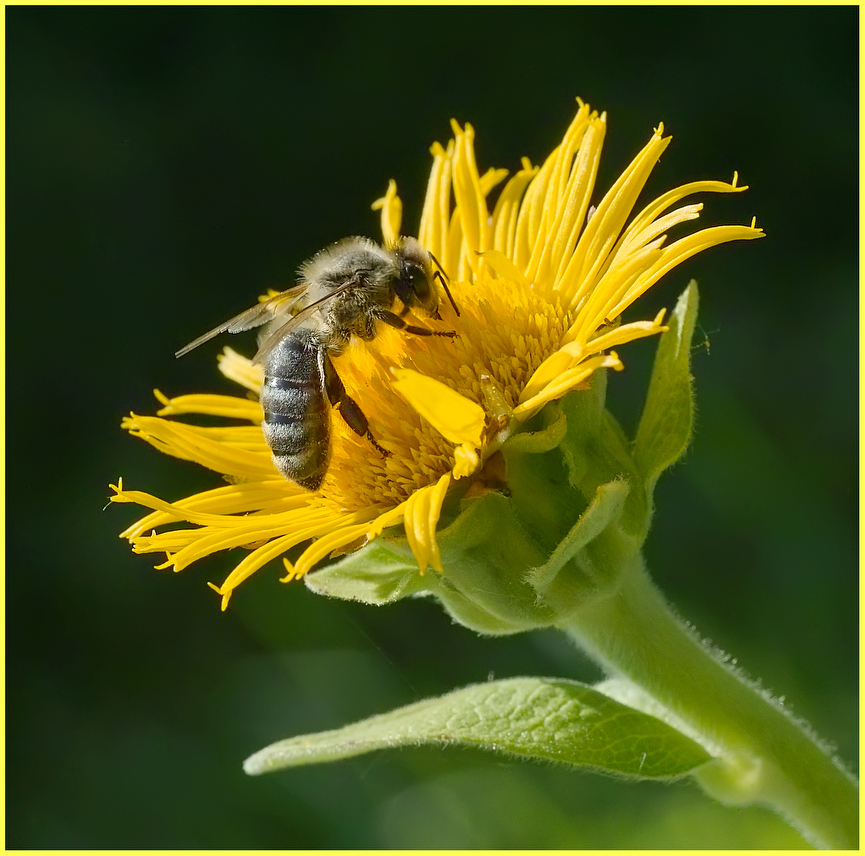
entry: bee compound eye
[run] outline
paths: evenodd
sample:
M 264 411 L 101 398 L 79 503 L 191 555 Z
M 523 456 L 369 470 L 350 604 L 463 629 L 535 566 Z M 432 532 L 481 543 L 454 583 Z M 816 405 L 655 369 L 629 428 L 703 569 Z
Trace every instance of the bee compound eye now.
M 397 295 L 405 305 L 410 306 L 421 305 L 428 306 L 432 294 L 428 277 L 422 269 L 414 266 L 409 266 L 404 269 L 403 273 L 396 282 L 394 288 Z
M 425 271 L 421 269 L 417 269 L 412 272 L 411 280 L 412 282 L 412 289 L 421 303 L 425 304 L 428 302 L 432 292 L 429 279 Z

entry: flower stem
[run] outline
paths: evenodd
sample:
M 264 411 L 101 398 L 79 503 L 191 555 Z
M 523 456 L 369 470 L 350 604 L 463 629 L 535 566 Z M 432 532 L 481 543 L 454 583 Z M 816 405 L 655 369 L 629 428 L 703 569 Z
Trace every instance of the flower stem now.
M 858 849 L 858 787 L 854 778 L 818 743 L 816 737 L 777 702 L 722 660 L 720 654 L 706 645 L 675 614 L 648 577 L 641 559 L 637 559 L 615 594 L 590 600 L 577 616 L 562 627 L 614 676 L 628 679 L 663 707 L 672 721 L 704 745 L 717 758 L 695 775 L 705 790 L 725 803 L 761 802 L 775 809 L 815 845 L 836 849 Z

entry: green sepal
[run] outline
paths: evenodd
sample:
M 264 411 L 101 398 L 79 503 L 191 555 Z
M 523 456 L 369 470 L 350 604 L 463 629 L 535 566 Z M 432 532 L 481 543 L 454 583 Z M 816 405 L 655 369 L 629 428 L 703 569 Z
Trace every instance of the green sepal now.
M 563 464 L 563 448 L 572 430 L 565 407 L 567 399 L 577 396 L 589 396 L 592 390 L 572 394 L 562 401 L 549 404 L 526 425 L 503 444 L 500 451 L 506 462 L 508 492 L 514 515 L 548 557 L 587 507 L 590 499 L 573 484 L 567 468 Z
M 454 620 L 481 633 L 495 635 L 514 633 L 555 623 L 555 613 L 539 601 L 537 593 L 516 568 L 525 571 L 544 562 L 545 554 L 515 516 L 513 503 L 502 494 L 491 492 L 482 497 L 463 501 L 457 518 L 436 535 L 446 573 L 442 576 L 430 568 L 421 576 L 406 539 L 392 536 L 381 538 L 359 551 L 307 576 L 306 585 L 317 593 L 373 604 L 385 604 L 409 595 L 434 595 L 440 600 Z
M 696 281 L 692 280 L 681 295 L 667 323 L 669 328 L 660 338 L 646 400 L 633 447 L 634 459 L 641 471 L 650 498 L 661 473 L 679 459 L 686 449 L 690 439 L 693 421 L 694 407 L 690 364 L 691 342 L 696 321 L 699 300 Z
M 481 633 L 499 635 L 548 626 L 555 622 L 555 613 L 539 599 L 537 593 L 521 573 L 544 560 L 545 551 L 524 525 L 511 498 L 497 492 L 490 492 L 483 496 L 462 501 L 459 516 L 437 536 L 445 571 L 443 575 L 428 573 L 429 591 L 440 599 L 450 615 L 457 621 Z
M 586 548 L 618 519 L 629 492 L 628 482 L 615 481 L 598 488 L 592 502 L 567 535 L 563 538 L 547 561 L 529 572 L 526 578 L 537 591 L 549 599 L 553 598 L 559 602 L 571 602 L 577 607 L 584 591 L 573 592 L 574 597 L 569 597 L 568 575 L 560 573 L 568 562 L 577 561 L 585 577 L 595 580 L 599 589 L 606 582 L 602 566 L 596 566 L 585 554 Z M 555 591 L 557 586 L 566 590 Z
M 620 425 L 604 406 L 607 377 L 606 371 L 595 372 L 589 391 L 568 394 L 560 403 L 569 429 L 559 449 L 568 471 L 571 484 L 580 491 L 587 504 L 595 502 L 595 493 L 600 486 L 615 481 L 627 481 L 630 489 L 626 502 L 617 521 L 618 528 L 633 542 L 633 549 L 639 549 L 647 533 L 650 520 L 648 500 L 640 470 L 633 458 L 631 444 Z
M 365 547 L 305 577 L 307 587 L 318 594 L 375 605 L 384 605 L 418 593 L 424 589 L 424 580 L 419 574 L 416 560 L 410 551 L 395 550 L 393 542 L 378 539 Z
M 281 740 L 252 755 L 244 764 L 244 770 L 252 775 L 303 765 L 344 759 L 380 749 L 427 745 L 460 745 L 531 759 L 549 761 L 602 771 L 633 779 L 672 779 L 686 775 L 711 759 L 701 746 L 662 721 L 617 702 L 588 686 L 572 681 L 535 678 L 516 678 L 477 684 L 333 730 Z

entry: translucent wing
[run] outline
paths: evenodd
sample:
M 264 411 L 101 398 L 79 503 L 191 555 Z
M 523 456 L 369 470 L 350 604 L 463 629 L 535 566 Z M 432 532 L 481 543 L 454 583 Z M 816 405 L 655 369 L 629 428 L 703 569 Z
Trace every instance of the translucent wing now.
M 306 283 L 301 283 L 249 308 L 191 342 L 176 352 L 175 356 L 179 358 L 223 332 L 238 333 L 267 323 L 277 316 L 289 311 L 302 294 L 308 287 Z
M 326 303 L 341 294 L 357 286 L 361 280 L 356 274 L 349 280 L 317 300 L 308 304 L 271 332 L 261 344 L 252 361 L 253 364 L 260 363 L 278 342 L 286 335 L 300 326 Z

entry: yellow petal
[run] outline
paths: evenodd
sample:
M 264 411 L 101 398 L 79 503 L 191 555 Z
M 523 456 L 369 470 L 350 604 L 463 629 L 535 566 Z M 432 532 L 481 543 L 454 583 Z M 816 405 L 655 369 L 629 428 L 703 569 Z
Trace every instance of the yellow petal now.
M 524 275 L 509 258 L 499 251 L 495 250 L 488 250 L 480 254 L 500 279 L 508 279 L 518 284 L 527 291 L 530 287 Z
M 164 405 L 156 414 L 160 417 L 193 413 L 247 420 L 259 424 L 264 417 L 259 403 L 248 399 L 222 395 L 210 394 L 191 394 L 169 398 L 158 390 L 154 390 L 155 397 Z
M 485 196 L 481 186 L 474 153 L 474 129 L 467 123 L 464 129 L 460 129 L 457 123 L 452 120 L 452 126 L 456 136 L 456 148 L 454 160 L 453 189 L 457 205 L 460 211 L 464 237 L 469 251 L 468 262 L 472 270 L 477 273 L 479 262 L 476 252 L 487 248 L 487 236 L 489 225 L 489 216 L 486 205 Z M 462 279 L 464 274 L 457 273 Z
M 661 196 L 640 212 L 630 225 L 623 236 L 622 244 L 629 244 L 635 241 L 635 237 L 648 228 L 659 218 L 661 214 L 678 201 L 691 195 L 702 192 L 731 193 L 738 193 L 746 190 L 748 186 L 738 186 L 737 181 L 738 175 L 734 174 L 733 183 L 728 183 L 717 181 L 698 181 L 679 186 Z
M 585 298 L 575 320 L 563 338 L 565 342 L 576 341 L 586 343 L 600 326 L 614 321 L 620 315 L 614 309 L 636 281 L 655 265 L 664 256 L 660 246 L 665 238 L 658 238 L 643 248 L 628 256 L 619 264 L 608 269 L 600 278 L 592 294 Z
M 471 475 L 477 470 L 480 463 L 480 457 L 477 452 L 476 447 L 470 444 L 465 443 L 458 446 L 454 451 L 455 462 L 453 473 L 455 479 L 459 479 Z
M 298 489 L 296 493 L 286 490 L 286 486 L 293 487 L 280 476 L 274 480 L 229 485 L 196 494 L 170 504 L 169 510 L 152 512 L 122 532 L 119 537 L 134 539 L 161 526 L 181 520 L 187 520 L 187 511 L 217 514 L 219 520 L 239 514 L 254 512 L 259 516 L 269 511 L 282 511 L 306 508 L 309 504 L 309 493 Z M 126 502 L 139 500 L 127 498 L 121 484 L 116 487 L 112 486 L 117 495 L 110 498 L 112 502 Z M 150 507 L 148 494 L 138 494 L 145 499 L 144 507 Z
M 494 209 L 492 227 L 494 235 L 493 242 L 493 248 L 511 258 L 515 258 L 515 247 L 517 216 L 519 212 L 521 199 L 526 187 L 538 171 L 538 167 L 532 167 L 529 161 L 525 159 L 524 168 L 513 176 L 500 194 Z
M 603 351 L 637 339 L 661 333 L 669 329 L 662 324 L 666 310 L 661 309 L 653 321 L 640 321 L 622 325 L 598 336 L 588 342 L 588 347 L 592 352 Z
M 266 564 L 288 550 L 298 542 L 293 535 L 286 535 L 270 541 L 261 547 L 255 550 L 238 564 L 221 586 L 218 587 L 209 582 L 209 586 L 222 596 L 221 608 L 223 612 L 227 607 L 231 594 L 235 588 Z
M 435 535 L 443 501 L 450 482 L 450 473 L 445 473 L 437 483 L 418 490 L 407 500 L 404 520 L 407 539 L 410 547 L 418 562 L 421 575 L 425 573 L 427 567 L 431 565 L 440 573 L 444 572 Z
M 400 234 L 402 211 L 402 203 L 398 195 L 395 181 L 391 178 L 385 196 L 378 199 L 372 204 L 372 210 L 381 210 L 381 225 L 383 237 L 386 244 L 390 246 L 397 244 Z
M 355 525 L 344 525 L 331 531 L 326 531 L 305 550 L 294 565 L 283 559 L 288 573 L 281 581 L 286 582 L 302 578 L 317 562 L 326 557 L 333 551 L 350 544 L 365 535 L 368 525 L 368 521 Z M 345 516 L 344 522 L 347 523 L 369 514 L 364 512 Z
M 418 413 L 448 440 L 455 444 L 469 443 L 476 447 L 481 446 L 481 437 L 485 419 L 484 411 L 480 406 L 439 381 L 409 369 L 391 368 L 394 377 L 393 386 Z
M 527 400 L 535 395 L 564 372 L 569 370 L 579 363 L 585 355 L 583 346 L 578 342 L 572 342 L 565 345 L 545 359 L 534 373 L 521 392 L 521 400 Z
M 548 402 L 562 398 L 568 392 L 581 386 L 597 370 L 601 368 L 611 368 L 622 371 L 623 365 L 613 351 L 608 355 L 591 358 L 566 371 L 549 384 L 539 393 L 519 404 L 514 410 L 514 416 L 522 422 L 536 413 Z
M 145 417 L 132 414 L 121 422 L 121 427 L 152 445 L 163 453 L 179 458 L 193 461 L 218 472 L 242 478 L 255 479 L 271 479 L 277 474 L 270 458 L 270 451 L 265 444 L 260 427 L 254 425 L 223 428 L 214 428 L 195 426 L 154 417 Z
M 572 255 L 560 277 L 557 286 L 562 293 L 563 300 L 576 306 L 585 295 L 592 293 L 600 270 L 614 246 L 639 195 L 653 168 L 672 138 L 662 136 L 662 125 L 602 199 L 581 235 Z
M 447 271 L 451 272 L 450 261 L 447 255 L 447 240 L 450 212 L 451 182 L 451 174 L 454 145 L 452 140 L 445 150 L 438 142 L 430 148 L 434 159 L 424 203 L 418 235 L 418 239 L 423 246 L 440 260 Z
M 657 262 L 637 279 L 619 303 L 609 313 L 610 317 L 617 317 L 666 273 L 692 256 L 706 249 L 728 241 L 757 239 L 765 236 L 763 230 L 752 226 L 729 225 L 712 227 L 691 234 L 675 242 L 665 249 Z
M 377 517 L 372 523 L 365 534 L 368 541 L 372 540 L 380 535 L 384 529 L 397 524 L 403 520 L 405 508 L 407 500 L 396 507 L 385 512 Z
M 260 364 L 253 365 L 250 360 L 242 356 L 229 347 L 225 347 L 223 353 L 217 357 L 219 368 L 224 376 L 259 395 L 263 382 L 263 370 Z
M 491 191 L 507 177 L 508 173 L 508 169 L 498 168 L 490 168 L 479 180 L 480 190 L 484 196 L 488 196 Z

